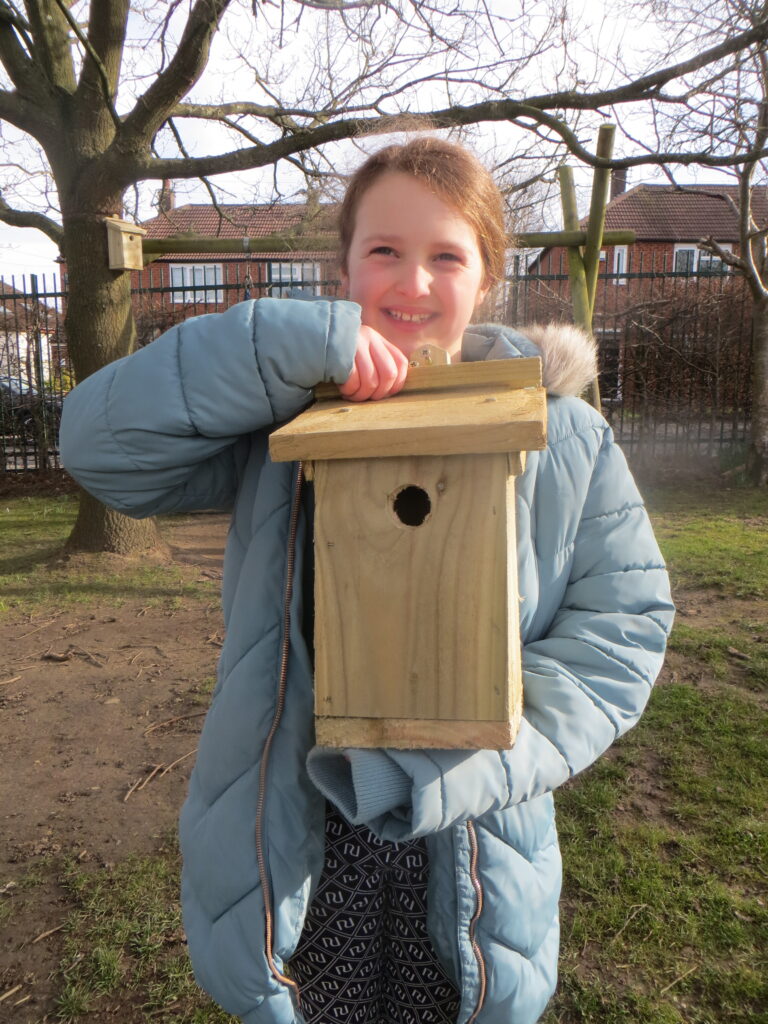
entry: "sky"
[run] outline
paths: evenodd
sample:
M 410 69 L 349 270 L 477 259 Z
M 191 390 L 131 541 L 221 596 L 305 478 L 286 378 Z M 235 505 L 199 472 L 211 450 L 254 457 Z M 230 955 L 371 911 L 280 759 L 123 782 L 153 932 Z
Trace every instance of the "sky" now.
M 0 223 L 0 276 L 10 282 L 12 277 L 25 279 L 24 284 L 28 287 L 30 274 L 45 275 L 47 284 L 59 271 L 57 246 L 39 231 L 33 229 L 13 228 Z M 224 24 L 220 37 L 215 41 L 208 70 L 200 84 L 223 77 L 227 85 L 219 86 L 228 98 L 246 96 L 252 88 L 253 69 L 225 54 L 226 35 L 238 35 L 238 41 L 249 36 L 253 52 L 258 52 L 258 39 L 254 40 L 252 18 L 241 13 L 233 15 L 233 20 Z M 272 178 L 271 171 L 261 171 L 226 182 L 234 195 L 226 201 L 247 201 L 260 192 L 267 198 Z M 598 32 L 603 0 L 573 0 L 572 7 L 585 20 L 580 27 L 584 36 L 593 29 Z M 179 202 L 208 202 L 209 198 L 202 185 L 191 182 L 178 183 Z M 541 84 L 558 67 L 559 51 L 554 47 L 548 53 L 544 53 L 537 68 L 542 73 L 536 84 L 536 92 L 546 87 Z M 620 42 L 620 32 L 627 30 L 626 18 L 619 29 L 615 20 L 601 27 L 604 51 Z M 160 185 L 156 182 L 149 182 L 142 189 L 139 216 L 143 219 L 154 215 L 150 199 Z M 273 69 L 276 75 L 285 74 L 284 66 L 292 60 L 297 67 L 301 57 L 292 53 L 290 43 L 280 55 L 284 65 Z M 630 172 L 629 186 L 653 179 L 651 168 L 639 168 Z M 133 58 L 137 74 L 151 70 L 149 65 L 142 67 L 142 60 L 150 60 L 139 51 Z M 581 181 L 582 193 L 586 196 L 591 173 L 584 168 L 577 179 Z M 150 31 L 148 18 L 146 24 L 133 20 L 134 34 Z M 126 94 L 118 108 L 127 109 L 131 104 L 131 96 Z M 498 10 L 507 8 L 508 0 L 491 0 L 493 6 L 501 5 Z M 209 143 L 214 131 L 212 126 L 205 129 L 208 137 L 203 145 Z M 198 93 L 191 97 L 197 100 L 214 98 Z M 634 45 L 632 52 L 642 61 L 642 57 Z M 136 10 L 141 10 L 141 0 L 136 0 Z M 247 44 L 242 44 L 245 54 L 250 52 Z M 691 180 L 690 175 L 681 176 L 681 180 Z M 142 89 L 146 87 L 145 79 L 141 84 Z M 3 135 L 9 134 L 5 125 Z M 20 178 L 22 190 L 25 181 Z

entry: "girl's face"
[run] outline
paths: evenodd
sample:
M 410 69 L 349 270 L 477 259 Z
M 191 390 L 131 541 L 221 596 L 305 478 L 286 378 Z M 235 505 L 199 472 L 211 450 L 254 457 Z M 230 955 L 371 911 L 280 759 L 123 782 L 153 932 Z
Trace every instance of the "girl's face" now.
M 462 336 L 475 309 L 487 294 L 486 276 L 475 230 L 454 207 L 448 205 L 418 180 L 405 173 L 387 171 L 361 196 L 343 279 L 349 298 L 362 306 L 362 323 L 375 329 L 409 357 L 419 346 L 430 343 L 448 351 L 453 356 L 460 354 Z

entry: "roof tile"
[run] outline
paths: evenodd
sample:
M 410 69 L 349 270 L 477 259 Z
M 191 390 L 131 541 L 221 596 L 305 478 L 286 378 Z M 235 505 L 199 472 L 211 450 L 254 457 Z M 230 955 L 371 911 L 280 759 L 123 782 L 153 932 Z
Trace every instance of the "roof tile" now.
M 729 185 L 688 185 L 681 190 L 671 185 L 640 184 L 613 199 L 606 207 L 606 230 L 634 230 L 638 241 L 670 241 L 674 242 L 695 241 L 710 236 L 721 242 L 738 242 L 738 221 L 736 211 L 728 199 L 738 200 L 738 187 Z M 768 224 L 768 189 L 759 186 L 753 192 L 753 213 L 759 227 Z

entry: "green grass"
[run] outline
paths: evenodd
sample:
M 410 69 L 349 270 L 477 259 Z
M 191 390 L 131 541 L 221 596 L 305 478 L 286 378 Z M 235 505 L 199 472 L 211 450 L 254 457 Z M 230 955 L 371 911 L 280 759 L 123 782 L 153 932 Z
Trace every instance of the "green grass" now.
M 681 679 L 656 687 L 644 718 L 606 757 L 557 793 L 558 821 L 564 857 L 561 984 L 542 1024 L 768 1024 L 768 717 L 766 697 L 768 678 L 768 493 L 751 489 L 717 492 L 664 488 L 651 492 L 649 505 L 678 595 L 685 600 L 711 599 L 698 626 L 696 616 L 679 617 L 672 639 Z M 207 1002 L 194 985 L 183 945 L 178 906 L 178 852 L 169 842 L 153 857 L 123 861 L 110 871 L 67 865 L 64 879 L 71 906 L 58 982 L 57 1017 L 64 1022 L 105 1018 L 105 1007 L 124 1006 L 124 1019 L 204 1024 L 231 1024 L 234 1020 Z M 0 545 L 8 554 L 0 570 L 21 589 L 11 600 L 21 600 L 25 586 L 37 601 L 58 601 L 68 585 L 72 600 L 117 600 L 126 593 L 126 582 L 97 572 L 89 578 L 46 581 L 42 566 L 67 534 L 75 510 L 71 499 L 37 500 L 18 505 L 0 524 Z M 128 592 L 146 603 L 186 598 L 183 579 L 150 567 L 128 577 Z M 212 677 L 198 687 L 200 701 L 207 701 Z M 727 599 L 740 598 L 735 612 Z
M 718 628 L 700 628 L 678 621 L 674 627 L 670 642 L 670 649 L 708 668 L 716 680 L 727 681 L 743 677 L 744 683 L 754 689 L 768 689 L 768 623 L 744 622 Z
M 653 491 L 648 495 L 649 505 L 661 548 L 670 566 L 673 583 L 677 588 L 714 588 L 727 595 L 738 597 L 768 597 L 768 494 L 764 489 L 748 488 L 719 491 L 706 491 L 702 489 L 676 490 L 666 488 Z
M 122 564 L 116 573 L 114 557 L 107 555 L 93 555 L 74 564 L 57 560 L 77 515 L 77 498 L 71 494 L 55 498 L 13 498 L 0 502 L 0 552 L 0 612 L 20 612 L 32 614 L 48 607 L 95 603 L 107 603 L 117 607 L 127 600 L 140 600 L 147 606 L 177 607 L 186 599 L 213 599 L 219 590 L 214 582 L 191 582 L 192 570 L 175 565 L 136 560 L 135 564 Z M 178 521 L 169 516 L 165 522 Z
M 137 1019 L 177 1022 L 181 1024 L 233 1024 L 236 1020 L 213 1005 L 197 988 L 189 967 L 178 908 L 179 858 L 175 844 L 169 841 L 153 857 L 130 857 L 112 870 L 88 871 L 73 863 L 65 864 L 61 880 L 73 904 L 65 930 L 64 951 L 60 969 L 56 1015 L 61 1022 L 74 1022 L 89 1014 L 96 1020 L 118 997 L 123 1004 L 141 1008 Z
M 558 818 L 565 870 L 561 989 L 544 1021 L 656 1024 L 668 1021 L 683 1024 L 751 1024 L 768 1019 L 768 908 L 765 867 L 768 862 L 768 713 L 745 696 L 700 691 L 684 685 L 658 687 L 641 724 L 615 747 L 613 753 L 558 793 Z M 653 788 L 645 803 L 635 804 L 637 780 L 649 779 Z
M 564 860 L 563 937 L 560 986 L 542 1024 L 768 1024 L 768 732 L 768 713 L 764 696 L 768 683 L 768 634 L 765 599 L 768 595 L 768 492 L 751 489 L 721 491 L 663 488 L 650 493 L 649 506 L 677 595 L 709 590 L 713 597 L 704 626 L 679 616 L 669 645 L 683 661 L 685 676 L 705 681 L 706 685 L 668 684 L 656 688 L 643 720 L 604 759 L 557 793 L 558 821 Z M 727 599 L 734 596 L 748 603 L 732 613 Z

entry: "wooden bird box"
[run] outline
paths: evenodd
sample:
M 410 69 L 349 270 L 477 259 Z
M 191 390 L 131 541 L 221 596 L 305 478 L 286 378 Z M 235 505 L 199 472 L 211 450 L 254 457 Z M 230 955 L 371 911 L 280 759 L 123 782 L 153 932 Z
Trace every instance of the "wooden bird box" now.
M 106 219 L 108 243 L 108 260 L 110 269 L 121 270 L 143 269 L 142 238 L 147 231 L 135 224 L 114 217 Z
M 523 452 L 546 447 L 546 403 L 539 359 L 513 359 L 412 369 L 401 394 L 379 402 L 352 403 L 325 397 L 271 436 L 270 449 L 273 460 L 303 460 L 315 486 L 315 703 L 317 743 L 328 746 L 417 748 L 507 748 L 512 745 L 520 719 L 522 699 L 514 494 L 514 477 L 523 470 Z M 329 386 L 321 386 L 316 393 L 328 396 Z

